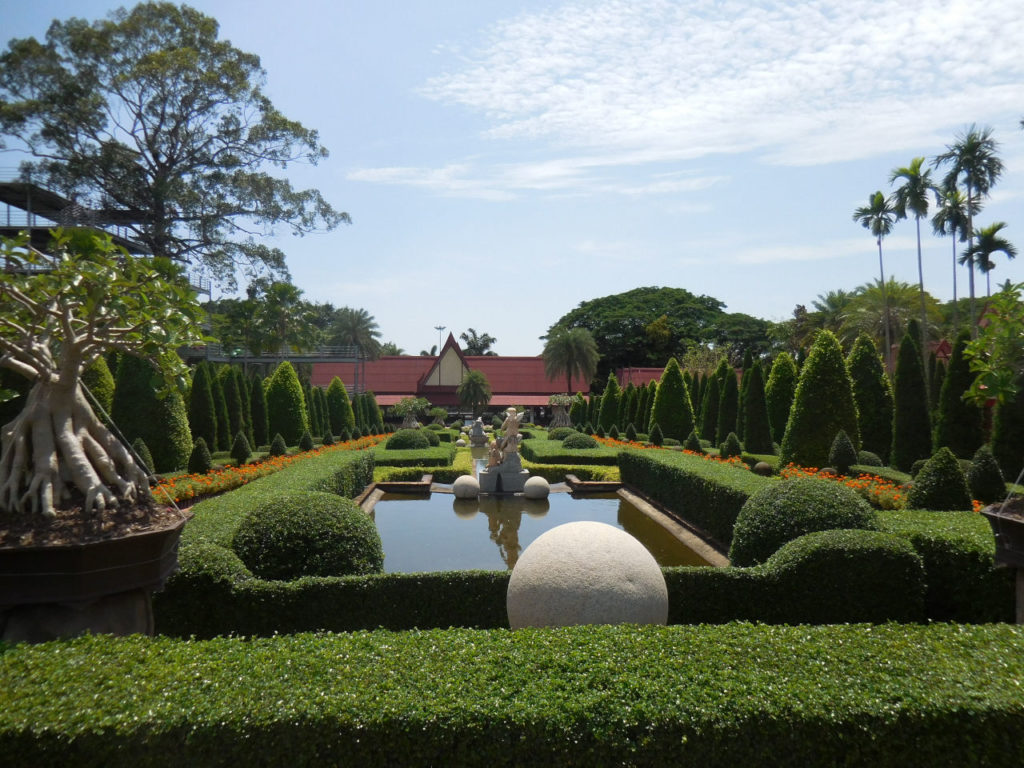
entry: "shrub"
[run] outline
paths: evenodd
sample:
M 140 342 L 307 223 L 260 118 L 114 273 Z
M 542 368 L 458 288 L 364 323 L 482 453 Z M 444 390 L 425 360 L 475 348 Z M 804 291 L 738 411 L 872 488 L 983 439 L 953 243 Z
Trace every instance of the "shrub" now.
M 765 387 L 765 397 L 771 431 L 774 442 L 781 443 L 784 435 L 795 391 L 798 374 L 796 366 L 791 356 L 785 352 L 781 352 L 775 359 Z
M 153 458 L 150 451 L 143 439 L 141 438 L 136 438 L 132 445 L 132 449 L 137 457 L 137 461 L 143 466 L 147 473 L 153 474 L 154 470 Z
M 383 553 L 379 535 L 373 522 L 352 500 L 321 492 L 305 492 L 281 496 L 254 508 L 242 521 L 234 537 L 232 548 L 253 574 L 264 579 L 288 580 L 305 576 L 333 576 L 356 575 L 382 572 Z
M 109 414 L 112 408 L 115 388 L 115 382 L 113 374 L 104 357 L 99 357 L 83 370 L 81 377 L 82 384 L 87 387 L 101 408 Z M 8 422 L 0 419 L 0 425 Z M 100 418 L 104 418 L 98 411 L 97 413 Z
M 702 446 L 697 431 L 693 429 L 683 444 L 683 449 L 699 454 L 703 454 L 704 450 Z
M 822 467 L 827 463 L 829 451 L 836 434 L 841 430 L 845 430 L 856 448 L 860 441 L 851 381 L 838 339 L 827 329 L 818 334 L 800 374 L 789 419 L 781 446 L 779 464 L 783 467 L 790 463 L 806 467 Z
M 569 449 L 595 449 L 599 447 L 598 443 L 592 436 L 581 433 L 575 433 L 566 437 L 562 442 L 562 447 Z
M 927 463 L 928 459 L 917 459 L 911 466 L 909 473 L 911 477 L 915 477 Z
M 857 459 L 856 464 L 874 467 L 882 467 L 883 465 L 882 459 L 877 454 L 867 450 L 862 450 L 857 453 Z
M 333 446 L 336 442 L 333 435 L 330 430 L 324 432 L 322 439 L 322 444 L 325 446 Z
M 695 427 L 692 405 L 687 387 L 679 364 L 675 357 L 671 357 L 665 367 L 657 387 L 651 410 L 649 423 L 657 423 L 661 428 L 663 436 L 684 440 Z
M 591 435 L 595 434 L 594 428 L 591 422 L 587 422 L 584 426 L 582 432 L 586 434 Z
M 326 393 L 326 397 L 328 409 L 328 415 L 332 431 L 337 434 L 341 434 L 346 430 L 351 430 L 355 425 L 355 419 L 345 385 L 339 377 L 335 376 L 331 380 Z
M 743 450 L 739 440 L 735 432 L 729 432 L 725 440 L 719 447 L 719 456 L 722 458 L 728 458 L 741 455 Z
M 849 474 L 851 466 L 858 463 L 858 453 L 854 447 L 852 442 L 844 430 L 840 430 L 836 435 L 829 452 L 828 465 L 834 468 L 841 474 L 845 475 Z
M 440 445 L 440 437 L 437 432 L 429 429 L 424 429 L 419 431 L 421 432 L 431 447 L 435 447 Z
M 991 448 L 983 444 L 975 453 L 967 477 L 968 485 L 972 498 L 988 504 L 1003 500 L 1006 494 L 1006 486 L 1005 479 L 993 455 Z
M 231 458 L 235 460 L 238 465 L 244 465 L 252 455 L 252 450 L 243 430 L 239 430 L 235 437 L 230 454 Z
M 234 366 L 226 365 L 220 369 L 218 376 L 224 395 L 228 418 L 229 435 L 235 435 L 245 427 L 245 421 L 243 410 L 243 403 L 237 380 L 234 374 Z
M 737 428 L 739 412 L 739 390 L 737 378 L 735 371 L 731 366 L 727 366 L 727 371 L 720 381 L 721 390 L 718 416 L 716 424 L 715 441 L 724 442 L 730 432 L 734 432 Z
M 705 389 L 701 409 L 700 434 L 706 439 L 713 441 L 715 438 L 720 400 L 720 388 L 719 379 L 715 376 L 711 376 Z
M 650 443 L 655 446 L 662 446 L 664 442 L 664 438 L 659 424 L 654 423 L 651 428 L 649 439 Z
M 253 429 L 253 447 L 267 445 L 270 439 L 265 390 L 263 386 L 263 379 L 258 375 L 254 375 L 250 382 L 250 406 Z
M 284 456 L 288 454 L 288 450 L 287 445 L 283 437 L 280 433 L 276 433 L 269 446 L 269 455 L 273 457 L 276 456 Z
M 607 437 L 603 425 L 599 424 L 594 434 L 597 437 L 602 438 Z
M 226 451 L 230 449 L 231 437 L 230 419 L 227 405 L 226 396 L 221 379 L 213 365 L 209 368 L 211 391 L 214 403 L 214 410 L 217 426 L 216 435 L 217 439 L 216 450 Z
M 996 404 L 993 421 L 991 447 L 994 455 L 1007 482 L 1017 482 L 1024 466 L 1024 377 L 1018 376 L 1015 382 L 1019 392 L 1009 401 Z
M 271 378 L 266 391 L 266 398 L 269 428 L 270 433 L 280 433 L 289 445 L 297 444 L 300 438 L 309 428 L 309 418 L 301 385 L 294 369 L 287 360 L 279 364 Z
M 615 440 L 619 440 L 619 431 L 617 426 L 613 424 L 608 433 L 608 438 Z
M 415 450 L 429 448 L 430 442 L 425 431 L 413 429 L 399 429 L 389 437 L 386 443 L 387 450 Z
M 601 399 L 598 421 L 598 427 L 603 429 L 607 432 L 617 419 L 620 399 L 622 395 L 622 391 L 615 376 L 614 372 L 609 372 L 608 378 L 604 392 Z
M 631 421 L 626 428 L 625 439 L 630 442 L 636 442 L 638 434 L 634 425 Z
M 932 440 L 930 418 L 924 380 L 923 367 L 919 350 L 909 334 L 905 334 L 900 346 L 894 379 L 894 410 L 890 465 L 906 472 L 917 459 L 926 459 L 931 454 Z
M 762 454 L 769 454 L 774 451 L 766 401 L 764 379 L 761 365 L 759 360 L 753 364 L 743 378 L 743 443 L 746 450 L 751 453 Z
M 203 438 L 207 445 L 217 447 L 217 420 L 210 379 L 209 365 L 205 362 L 200 362 L 195 369 L 192 380 L 189 398 L 188 411 L 188 419 L 192 436 L 194 441 Z
M 313 438 L 309 430 L 307 429 L 301 435 L 298 442 L 298 449 L 303 452 L 312 450 L 314 446 Z
M 847 367 L 851 378 L 862 447 L 876 454 L 883 460 L 890 454 L 892 439 L 893 399 L 892 388 L 873 340 L 869 335 L 862 333 L 855 342 L 847 360 Z
M 966 479 L 958 461 L 950 449 L 943 447 L 933 455 L 915 477 L 913 486 L 907 496 L 906 505 L 907 509 L 952 510 L 971 510 L 972 503 Z
M 947 447 L 959 458 L 971 457 L 983 442 L 982 417 L 981 409 L 970 399 L 964 399 L 963 395 L 975 380 L 963 351 L 970 340 L 970 333 L 966 329 L 958 335 L 950 359 L 950 363 L 939 394 L 939 407 L 935 427 L 934 448 Z
M 119 359 L 111 418 L 129 442 L 142 438 L 151 452 L 150 469 L 158 473 L 169 472 L 185 468 L 192 449 L 192 439 L 183 397 L 176 389 L 163 397 L 158 397 L 153 381 L 155 369 L 149 361 L 124 353 Z
M 201 436 L 195 440 L 192 453 L 190 455 L 187 466 L 187 471 L 192 474 L 205 474 L 211 470 L 213 466 L 213 460 L 205 440 Z
M 810 478 L 799 478 L 769 484 L 749 498 L 740 511 L 736 521 L 729 553 L 730 562 L 738 566 L 749 566 L 764 562 L 784 544 L 807 533 L 835 529 L 855 529 L 874 530 L 878 528 L 875 513 L 868 503 L 853 490 L 834 482 Z

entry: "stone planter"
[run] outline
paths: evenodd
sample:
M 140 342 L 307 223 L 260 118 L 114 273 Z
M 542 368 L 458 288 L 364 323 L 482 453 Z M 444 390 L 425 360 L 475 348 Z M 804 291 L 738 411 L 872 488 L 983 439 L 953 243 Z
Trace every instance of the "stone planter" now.
M 177 549 L 181 531 L 190 514 L 171 526 L 111 539 L 63 546 L 9 547 L 0 548 L 0 639 L 10 642 L 24 641 L 35 642 L 86 632 L 125 634 L 153 634 L 153 621 L 150 594 L 161 587 L 177 566 Z
M 1016 498 L 1006 503 L 989 505 L 981 510 L 981 514 L 988 520 L 995 536 L 996 548 L 995 559 L 997 564 L 1011 568 L 1015 571 L 1016 593 L 1016 623 L 1024 625 L 1024 500 Z

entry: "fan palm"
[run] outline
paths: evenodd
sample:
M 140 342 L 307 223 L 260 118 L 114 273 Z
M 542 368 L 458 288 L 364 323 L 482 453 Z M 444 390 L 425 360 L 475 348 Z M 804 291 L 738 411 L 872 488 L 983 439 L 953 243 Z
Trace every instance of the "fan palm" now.
M 902 337 L 910 320 L 916 312 L 915 305 L 919 305 L 919 291 L 917 286 L 890 278 L 884 288 L 875 280 L 857 287 L 843 315 L 842 334 L 843 338 L 855 338 L 862 333 L 870 335 L 878 346 L 886 335 L 887 325 L 889 338 Z M 931 325 L 937 324 L 941 317 L 938 301 L 926 292 L 925 297 L 926 313 Z
M 948 188 L 962 181 L 966 190 L 968 223 L 967 232 L 969 245 L 968 251 L 972 250 L 974 237 L 973 218 L 975 210 L 980 208 L 980 198 L 988 195 L 992 187 L 1003 172 L 1003 163 L 997 155 L 998 144 L 992 136 L 992 128 L 979 129 L 973 124 L 967 131 L 959 135 L 953 145 L 947 145 L 947 151 L 937 156 L 932 163 L 936 166 L 949 165 L 949 170 L 943 182 Z M 975 302 L 974 267 L 969 270 L 970 322 L 972 339 L 977 337 Z
M 479 370 L 470 370 L 457 388 L 456 393 L 460 403 L 472 409 L 474 417 L 479 416 L 483 406 L 489 402 L 492 396 L 492 389 L 485 375 Z
M 996 222 L 978 230 L 975 239 L 960 258 L 960 264 L 969 264 L 972 271 L 975 267 L 985 273 L 987 281 L 990 272 L 995 265 L 991 258 L 994 253 L 1003 253 L 1009 259 L 1013 259 L 1017 254 L 1016 247 L 998 233 L 1007 226 L 1005 222 Z
M 567 381 L 566 393 L 572 395 L 572 377 L 575 375 L 587 382 L 594 376 L 600 355 L 595 341 L 589 330 L 580 327 L 572 328 L 559 327 L 549 335 L 542 353 L 547 378 L 554 380 L 556 376 L 565 374 Z
M 337 309 L 329 331 L 330 336 L 329 342 L 335 345 L 358 346 L 367 359 L 375 359 L 379 356 L 381 347 L 379 339 L 381 335 L 377 321 L 364 309 L 355 309 L 348 307 L 342 307 Z
M 937 210 L 932 219 L 933 230 L 935 234 L 952 236 L 953 298 L 953 326 L 958 329 L 957 276 L 958 250 L 957 242 L 966 243 L 969 223 L 969 209 L 967 197 L 957 186 L 945 184 L 936 191 Z M 970 206 L 974 214 L 979 210 L 975 203 Z
M 884 272 L 882 245 L 883 238 L 891 233 L 897 214 L 891 203 L 880 191 L 876 191 L 869 199 L 867 206 L 858 207 L 853 214 L 853 219 L 867 229 L 876 237 L 879 256 L 880 278 L 879 285 L 881 289 L 886 318 L 888 318 L 888 305 Z M 892 346 L 890 332 L 890 321 L 887 319 L 884 323 L 886 360 L 887 370 L 892 370 Z
M 920 314 L 922 339 L 921 350 L 923 368 L 928 371 L 927 352 L 928 330 L 924 287 L 920 221 L 929 213 L 929 195 L 935 192 L 935 186 L 931 179 L 930 170 L 921 168 L 925 161 L 925 157 L 915 157 L 908 166 L 894 169 L 890 175 L 890 184 L 901 182 L 900 186 L 895 189 L 893 197 L 894 207 L 899 218 L 907 218 L 910 213 L 914 216 L 916 228 L 917 260 L 919 279 Z M 926 376 L 926 392 L 929 384 Z

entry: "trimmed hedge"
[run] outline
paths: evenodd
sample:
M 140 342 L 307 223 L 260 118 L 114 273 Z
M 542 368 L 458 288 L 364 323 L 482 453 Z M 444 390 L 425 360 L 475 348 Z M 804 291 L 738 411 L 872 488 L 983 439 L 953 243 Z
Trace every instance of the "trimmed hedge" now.
M 575 449 L 564 447 L 564 442 L 548 440 L 532 440 L 521 443 L 520 452 L 523 459 L 536 463 L 551 464 L 591 464 L 612 465 L 616 464 L 619 451 L 615 448 L 600 447 L 583 449 Z
M 1024 727 L 1019 684 L 1024 675 L 1024 629 L 1012 626 L 765 626 L 735 624 L 699 627 L 586 626 L 559 630 L 386 632 L 194 641 L 160 638 L 87 636 L 66 642 L 18 646 L 0 655 L 0 747 L 8 765 L 101 765 L 105 766 L 258 765 L 751 765 L 820 765 L 861 764 L 882 768 L 918 765 L 1016 765 L 1024 754 L 1018 735 Z
M 381 466 L 451 466 L 457 449 L 454 444 L 448 443 L 439 446 L 414 450 L 406 449 L 391 450 L 382 445 L 377 445 L 373 450 L 376 465 Z
M 725 548 L 731 540 L 734 523 L 741 507 L 754 492 L 777 480 L 756 475 L 745 469 L 678 452 L 659 450 L 626 450 L 619 453 L 619 464 L 623 483 L 635 489 L 706 532 Z
M 418 429 L 400 429 L 389 437 L 386 443 L 387 450 L 421 450 L 430 447 L 431 443 L 426 432 Z

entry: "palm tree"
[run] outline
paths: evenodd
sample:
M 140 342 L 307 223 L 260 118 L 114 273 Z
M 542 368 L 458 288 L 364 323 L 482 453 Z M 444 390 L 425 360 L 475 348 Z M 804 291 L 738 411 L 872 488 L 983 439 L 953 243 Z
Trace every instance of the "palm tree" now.
M 389 341 L 381 345 L 380 350 L 380 355 L 397 356 L 404 355 L 404 350 L 394 342 Z
M 831 331 L 840 337 L 843 320 L 850 303 L 854 298 L 856 294 L 842 289 L 828 291 L 826 294 L 820 294 L 812 302 L 820 327 Z
M 379 356 L 381 348 L 379 339 L 381 335 L 377 321 L 364 309 L 355 309 L 348 307 L 342 307 L 336 310 L 329 332 L 329 343 L 334 345 L 357 346 L 361 349 L 366 358 L 373 360 Z
M 497 342 L 496 338 L 486 333 L 479 334 L 475 329 L 469 328 L 467 331 L 460 334 L 460 339 L 465 343 L 464 350 L 465 354 L 471 356 L 493 356 L 497 354 L 489 349 Z
M 998 233 L 1008 225 L 1004 222 L 997 222 L 977 230 L 975 239 L 961 257 L 960 263 L 969 265 L 972 270 L 976 267 L 986 274 L 986 280 L 988 281 L 990 271 L 995 265 L 991 258 L 993 254 L 1001 252 L 1009 259 L 1013 259 L 1017 254 L 1016 248 L 1007 240 Z
M 972 250 L 974 237 L 973 218 L 974 211 L 980 208 L 980 199 L 987 195 L 1002 173 L 1003 164 L 996 154 L 999 145 L 992 137 L 992 128 L 979 129 L 973 124 L 966 132 L 959 134 L 952 145 L 947 145 L 947 151 L 937 156 L 933 162 L 933 166 L 950 165 L 949 170 L 943 182 L 946 187 L 955 186 L 961 179 L 966 189 L 968 224 L 967 229 L 968 251 Z M 974 268 L 969 270 L 970 322 L 972 338 L 977 338 L 975 303 Z
M 969 223 L 967 196 L 956 186 L 944 185 L 936 191 L 937 210 L 932 220 L 934 234 L 944 235 L 949 234 L 952 238 L 953 296 L 953 327 L 958 329 L 957 274 L 958 253 L 957 242 L 966 243 Z M 977 204 L 971 206 L 973 214 L 978 212 Z
M 908 217 L 908 210 L 915 217 L 917 248 L 917 261 L 919 277 L 921 332 L 921 351 L 923 370 L 928 371 L 927 357 L 928 353 L 928 331 L 923 280 L 923 269 L 920 224 L 921 219 L 928 214 L 929 204 L 929 195 L 935 192 L 935 186 L 931 178 L 929 169 L 921 170 L 925 161 L 925 157 L 915 157 L 908 166 L 894 169 L 890 175 L 890 185 L 898 181 L 903 182 L 894 192 L 893 201 L 897 216 L 902 219 Z M 927 394 L 930 384 L 926 375 L 925 388 Z
M 879 286 L 881 287 L 883 302 L 887 319 L 884 324 L 885 338 L 885 346 L 887 370 L 892 370 L 892 348 L 888 315 L 888 303 L 886 295 L 886 285 L 883 262 L 882 243 L 884 236 L 890 234 L 897 215 L 896 210 L 880 191 L 876 191 L 869 199 L 867 206 L 859 207 L 854 211 L 853 218 L 876 237 L 879 255 L 880 277 Z
M 885 328 L 888 324 L 889 338 L 901 338 L 910 320 L 919 310 L 919 288 L 907 282 L 897 281 L 890 276 L 883 290 L 876 279 L 857 287 L 843 315 L 842 338 L 855 338 L 862 333 L 870 334 L 879 348 L 885 336 Z M 939 305 L 935 298 L 926 292 L 925 297 L 927 317 L 931 326 L 937 325 L 941 320 Z
M 490 400 L 492 395 L 492 389 L 486 377 L 480 370 L 470 370 L 457 388 L 456 393 L 460 403 L 472 409 L 474 417 L 479 416 L 482 409 Z
M 542 353 L 547 377 L 553 380 L 556 376 L 564 374 L 567 380 L 566 394 L 572 395 L 572 378 L 574 374 L 588 383 L 594 375 L 600 355 L 595 341 L 589 330 L 581 327 L 571 328 L 560 327 L 552 331 L 548 338 Z

